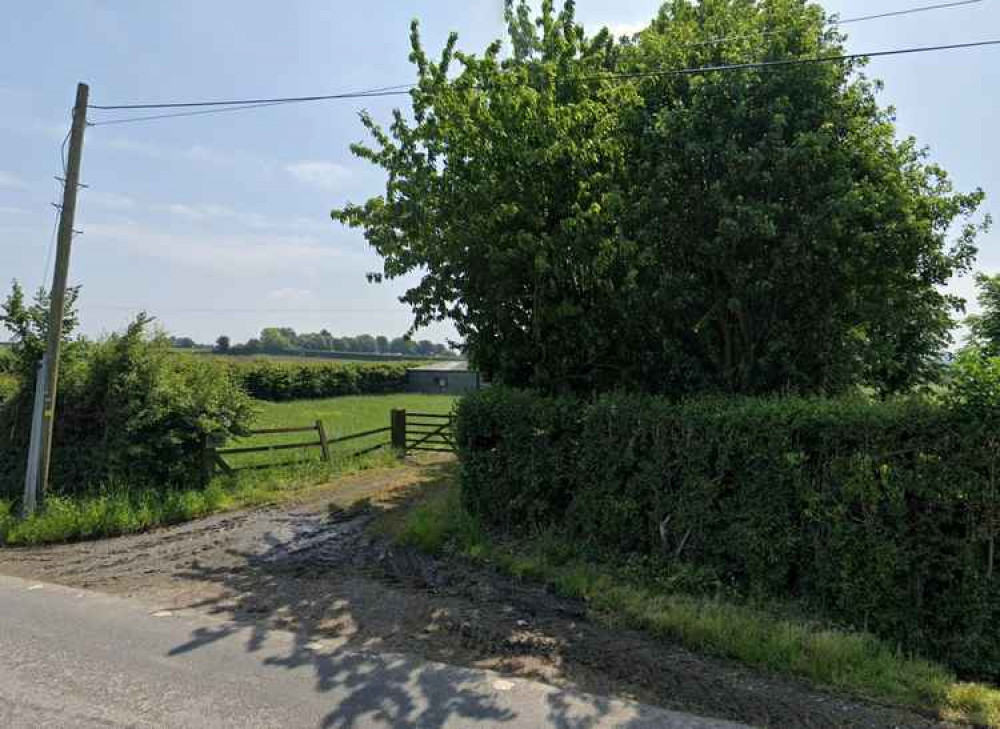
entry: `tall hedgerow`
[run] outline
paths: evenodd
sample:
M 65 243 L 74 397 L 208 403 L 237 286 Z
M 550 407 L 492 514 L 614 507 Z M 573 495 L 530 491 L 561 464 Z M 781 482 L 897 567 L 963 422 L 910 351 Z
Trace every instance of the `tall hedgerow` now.
M 943 399 L 909 398 L 895 400 L 779 398 L 706 398 L 680 403 L 648 396 L 610 395 L 587 401 L 553 398 L 499 388 L 467 396 L 457 407 L 464 501 L 475 514 L 496 528 L 523 533 L 538 527 L 557 527 L 573 540 L 600 549 L 642 554 L 696 566 L 747 595 L 798 601 L 816 615 L 874 633 L 912 651 L 947 662 L 963 674 L 1000 678 L 1000 559 L 995 541 L 1000 534 L 1000 359 L 969 359 L 959 361 L 950 391 Z

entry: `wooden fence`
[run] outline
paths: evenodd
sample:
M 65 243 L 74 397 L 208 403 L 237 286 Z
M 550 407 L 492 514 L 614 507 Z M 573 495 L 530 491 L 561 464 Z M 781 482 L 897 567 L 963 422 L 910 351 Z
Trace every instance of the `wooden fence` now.
M 317 420 L 313 425 L 302 427 L 272 428 L 251 430 L 249 436 L 302 433 L 316 433 L 318 439 L 300 442 L 228 447 L 223 448 L 215 441 L 207 440 L 204 451 L 204 469 L 208 478 L 217 467 L 227 474 L 237 470 L 272 467 L 276 465 L 290 465 L 289 463 L 269 464 L 258 464 L 237 469 L 226 462 L 223 456 L 254 453 L 263 453 L 290 450 L 320 448 L 322 461 L 330 461 L 331 446 L 390 432 L 390 426 L 355 433 L 332 439 L 328 438 L 322 420 Z M 388 441 L 369 446 L 349 454 L 350 457 L 360 456 L 390 445 Z
M 451 453 L 455 451 L 454 438 L 454 416 L 449 414 L 422 413 L 396 409 L 391 412 L 389 426 L 355 433 L 332 439 L 328 438 L 322 421 L 318 420 L 312 425 L 301 427 L 273 428 L 251 430 L 249 436 L 303 433 L 316 433 L 316 439 L 299 442 L 223 447 L 221 443 L 210 438 L 205 440 L 203 470 L 206 483 L 217 469 L 225 473 L 231 473 L 237 470 L 259 469 L 291 464 L 303 461 L 257 464 L 250 466 L 234 467 L 225 460 L 224 456 L 255 453 L 265 453 L 290 450 L 320 448 L 322 461 L 330 461 L 331 446 L 382 434 L 391 434 L 390 439 L 348 454 L 348 457 L 357 457 L 388 446 L 403 456 L 412 451 L 440 452 Z

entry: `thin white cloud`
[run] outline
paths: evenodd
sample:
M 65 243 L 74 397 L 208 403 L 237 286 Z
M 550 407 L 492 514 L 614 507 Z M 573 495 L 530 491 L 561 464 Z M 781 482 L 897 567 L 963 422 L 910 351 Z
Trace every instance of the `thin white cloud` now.
M 199 233 L 167 233 L 159 229 L 139 224 L 105 224 L 88 224 L 87 235 L 91 245 L 110 244 L 130 254 L 165 260 L 227 277 L 258 276 L 271 276 L 287 273 L 301 274 L 307 272 L 314 274 L 341 264 L 345 256 L 344 252 L 312 236 L 272 235 L 246 235 Z
M 194 145 L 186 149 L 182 154 L 183 157 L 190 160 L 215 164 L 227 164 L 233 161 L 232 157 L 221 152 L 201 145 Z
M 0 187 L 4 187 L 14 189 L 27 189 L 28 187 L 27 183 L 15 174 L 11 172 L 0 170 Z
M 0 129 L 20 135 L 37 136 L 43 136 L 54 141 L 61 141 L 66 135 L 69 128 L 69 122 L 46 122 L 41 120 L 21 117 L 11 118 L 6 116 L 0 120 Z M 16 108 L 16 102 L 4 103 L 4 94 L 0 90 L 0 107 L 7 108 Z
M 34 120 L 29 120 L 19 123 L 15 123 L 5 126 L 14 131 L 26 134 L 43 136 L 53 140 L 57 140 L 61 142 L 67 135 L 70 126 L 69 121 L 63 122 L 45 122 L 36 119 Z
M 304 306 L 316 303 L 316 296 L 311 290 L 303 288 L 286 287 L 273 290 L 269 292 L 266 297 L 268 300 L 291 306 Z
M 165 209 L 173 215 L 189 219 L 197 220 L 216 219 L 229 219 L 242 217 L 237 211 L 227 206 L 212 204 L 198 204 L 192 205 L 175 203 L 165 206 Z
M 224 222 L 228 225 L 237 225 L 260 231 L 271 231 L 289 234 L 320 234 L 329 232 L 334 229 L 328 217 L 322 214 L 312 217 L 273 218 L 257 212 L 252 212 L 216 203 L 143 203 L 125 195 L 108 191 L 88 189 L 83 200 L 84 204 L 92 204 L 108 211 L 123 212 L 127 211 L 138 212 L 166 213 L 176 220 L 196 224 Z
M 103 142 L 107 147 L 119 151 L 156 159 L 182 159 L 186 161 L 222 166 L 239 166 L 243 165 L 254 166 L 263 170 L 273 169 L 273 163 L 247 152 L 224 151 L 198 144 L 183 148 L 175 148 L 163 147 L 127 138 L 117 137 Z
M 311 229 L 301 224 L 297 218 L 290 220 L 272 219 L 259 213 L 240 210 L 224 205 L 208 203 L 192 204 L 173 203 L 173 204 L 153 206 L 153 209 L 168 212 L 173 216 L 191 221 L 209 222 L 214 221 L 225 221 L 229 224 L 235 224 L 244 225 L 252 229 L 261 230 L 300 231 Z M 317 230 L 317 226 L 312 226 L 311 230 Z
M 331 162 L 307 160 L 287 165 L 284 170 L 300 181 L 329 191 L 338 189 L 352 174 L 346 166 Z
M 133 209 L 137 206 L 135 202 L 131 197 L 112 192 L 93 189 L 85 191 L 84 202 L 94 204 L 108 209 L 119 210 Z
M 141 142 L 126 138 L 111 138 L 105 144 L 110 148 L 115 150 L 137 154 L 153 158 L 160 158 L 165 156 L 165 150 L 149 143 Z

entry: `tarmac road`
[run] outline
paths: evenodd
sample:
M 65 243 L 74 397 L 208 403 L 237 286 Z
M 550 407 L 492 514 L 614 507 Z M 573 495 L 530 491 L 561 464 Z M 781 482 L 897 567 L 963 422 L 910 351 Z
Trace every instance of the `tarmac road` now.
M 688 716 L 639 704 L 587 695 L 521 679 L 507 679 L 489 671 L 455 667 L 398 654 L 349 652 L 328 641 L 315 643 L 289 632 L 255 629 L 255 624 L 219 621 L 204 616 L 158 612 L 138 602 L 77 589 L 0 576 L 0 727 L 281 727 L 477 729 L 482 727 L 592 729 L 608 727 L 678 729 L 740 729 L 740 725 Z

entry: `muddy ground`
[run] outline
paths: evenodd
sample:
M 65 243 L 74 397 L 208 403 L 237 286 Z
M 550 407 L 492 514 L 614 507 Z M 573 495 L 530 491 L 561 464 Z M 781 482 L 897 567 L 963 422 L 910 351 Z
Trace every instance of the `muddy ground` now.
M 352 476 L 307 493 L 293 505 L 219 515 L 147 534 L 47 548 L 0 548 L 0 573 L 133 597 L 149 604 L 151 611 L 197 611 L 254 625 L 248 650 L 271 629 L 294 630 L 303 646 L 325 639 L 349 648 L 402 652 L 458 665 L 484 667 L 603 695 L 634 699 L 668 708 L 774 728 L 923 729 L 950 726 L 894 708 L 846 700 L 799 682 L 698 655 L 633 631 L 608 629 L 586 619 L 583 603 L 556 597 L 541 586 L 515 580 L 458 559 L 436 559 L 394 545 L 369 527 L 382 510 L 402 508 L 421 488 L 447 475 L 448 464 L 440 462 Z M 221 626 L 218 635 L 199 635 L 200 642 L 227 635 Z

